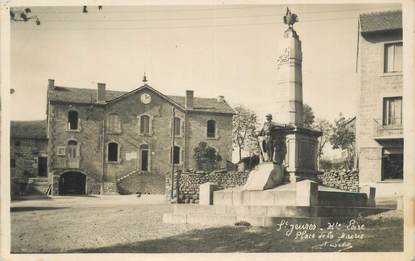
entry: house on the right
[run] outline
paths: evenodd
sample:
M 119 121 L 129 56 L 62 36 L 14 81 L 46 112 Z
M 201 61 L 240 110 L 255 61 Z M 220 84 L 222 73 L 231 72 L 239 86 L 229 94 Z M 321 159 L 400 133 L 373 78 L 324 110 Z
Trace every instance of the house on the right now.
M 402 30 L 402 10 L 361 14 L 359 20 L 358 63 L 360 94 L 356 133 L 357 151 L 359 158 L 359 179 L 360 185 L 370 185 L 376 187 L 376 197 L 382 197 L 399 196 L 403 194 L 403 145 L 404 141 L 403 134 L 402 107 L 403 97 L 403 53 Z

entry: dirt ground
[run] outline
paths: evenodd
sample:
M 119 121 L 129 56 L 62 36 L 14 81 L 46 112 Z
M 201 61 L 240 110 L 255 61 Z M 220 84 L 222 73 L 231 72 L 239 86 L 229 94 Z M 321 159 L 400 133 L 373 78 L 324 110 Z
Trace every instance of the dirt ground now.
M 402 251 L 403 237 L 402 211 L 391 211 L 358 220 L 359 224 L 365 224 L 364 231 L 351 231 L 344 225 L 338 229 L 332 231 L 335 236 L 334 240 L 317 238 L 311 239 L 306 237 L 316 236 L 330 232 L 325 228 L 321 228 L 315 233 L 311 231 L 306 232 L 302 238 L 294 233 L 289 236 L 285 234 L 287 230 L 280 230 L 276 227 L 215 226 L 180 224 L 166 224 L 162 222 L 162 214 L 171 212 L 172 206 L 162 201 L 152 199 L 148 200 L 138 199 L 134 196 L 82 197 L 60 197 L 47 200 L 28 200 L 12 202 L 11 208 L 12 252 L 17 253 L 101 252 L 128 253 L 202 252 L 206 253 L 217 252 L 297 252 L 358 251 Z M 342 233 L 353 238 L 348 240 L 335 241 Z

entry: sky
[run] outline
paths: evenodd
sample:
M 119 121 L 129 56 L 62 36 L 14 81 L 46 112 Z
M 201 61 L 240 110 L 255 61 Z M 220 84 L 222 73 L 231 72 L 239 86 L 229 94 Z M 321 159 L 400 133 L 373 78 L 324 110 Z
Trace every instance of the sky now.
M 57 86 L 63 86 L 96 89 L 97 82 L 107 83 L 107 89 L 130 91 L 142 85 L 144 71 L 151 86 L 167 95 L 185 95 L 186 89 L 194 90 L 196 97 L 216 97 L 222 94 L 231 106 L 242 105 L 256 112 L 262 122 L 266 113 L 273 113 L 278 95 L 276 91 L 278 44 L 286 27 L 283 22 L 286 5 L 223 5 L 219 6 L 104 6 L 102 10 L 92 6 L 88 7 L 88 13 L 82 13 L 82 7 L 32 7 L 32 14 L 39 17 L 42 25 L 38 26 L 33 22 L 21 23 L 13 22 L 11 26 L 11 84 L 15 91 L 11 98 L 11 120 L 28 120 L 45 119 L 47 79 L 52 78 Z M 367 4 L 315 5 L 290 5 L 290 10 L 298 15 L 299 21 L 294 26 L 302 42 L 303 60 L 303 101 L 312 107 L 316 117 L 332 121 L 342 113 L 348 117 L 356 116 L 359 93 L 356 68 L 358 14 L 363 13 L 401 8 L 399 4 Z
M 184 95 L 186 89 L 192 89 L 198 97 L 215 97 L 222 94 L 232 106 L 241 104 L 255 111 L 261 120 L 266 113 L 272 112 L 275 105 L 277 72 L 276 61 L 278 54 L 278 44 L 285 27 L 282 20 L 286 6 L 276 5 L 259 6 L 237 5 L 229 6 L 164 6 L 104 7 L 100 11 L 95 7 L 88 7 L 88 13 L 82 13 L 82 7 L 32 7 L 32 14 L 39 17 L 42 25 L 36 26 L 34 22 L 24 23 L 12 23 L 11 34 L 11 84 L 16 91 L 12 96 L 11 120 L 45 119 L 47 79 L 54 78 L 57 85 L 75 87 L 96 88 L 96 82 L 105 82 L 108 89 L 129 91 L 141 86 L 142 75 L 146 72 L 150 85 L 165 94 L 174 95 Z M 333 120 L 340 112 L 349 116 L 355 116 L 357 107 L 358 91 L 356 67 L 357 22 L 359 13 L 391 9 L 399 9 L 400 5 L 369 4 L 355 5 L 290 5 L 292 12 L 297 13 L 300 21 L 294 26 L 302 41 L 303 55 L 303 101 L 312 107 L 317 117 Z

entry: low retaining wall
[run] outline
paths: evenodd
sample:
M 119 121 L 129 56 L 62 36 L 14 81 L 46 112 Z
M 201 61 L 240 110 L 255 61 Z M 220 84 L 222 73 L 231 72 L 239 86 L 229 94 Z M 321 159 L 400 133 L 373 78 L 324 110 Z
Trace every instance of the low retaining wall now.
M 224 189 L 231 188 L 244 185 L 246 182 L 249 174 L 248 172 L 226 171 L 214 171 L 209 173 L 197 171 L 195 172 L 187 172 L 179 173 L 179 202 L 184 203 L 199 203 L 199 186 L 204 183 L 209 182 L 217 184 L 219 189 Z M 170 199 L 171 193 L 171 176 L 166 174 L 166 195 L 168 199 Z M 176 187 L 177 173 L 175 173 L 174 180 L 174 187 Z M 176 195 L 176 191 L 173 191 L 174 195 Z
M 179 175 L 179 203 L 199 203 L 199 186 L 204 183 L 209 182 L 217 184 L 219 189 L 226 189 L 244 185 L 246 182 L 250 172 L 234 171 L 214 171 L 209 173 L 201 171 L 194 172 L 189 172 L 175 173 L 174 178 L 174 188 L 173 195 L 176 196 L 176 187 L 177 175 Z M 347 191 L 358 192 L 359 190 L 359 182 L 358 171 L 347 171 L 340 169 L 334 169 L 318 175 L 318 178 L 322 185 L 340 189 Z M 170 200 L 171 196 L 171 175 L 166 173 L 166 185 L 165 192 L 168 199 Z
M 320 180 L 322 185 L 326 185 L 326 186 L 344 190 L 346 191 L 357 192 L 359 191 L 359 174 L 357 170 L 347 171 L 343 169 L 333 169 L 325 172 L 319 175 L 318 174 L 319 181 Z

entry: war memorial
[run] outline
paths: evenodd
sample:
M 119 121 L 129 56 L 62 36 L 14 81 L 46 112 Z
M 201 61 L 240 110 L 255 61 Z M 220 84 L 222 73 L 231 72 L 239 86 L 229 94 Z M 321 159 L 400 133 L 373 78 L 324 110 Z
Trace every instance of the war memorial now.
M 277 74 L 278 80 L 275 92 L 271 95 L 275 96 L 275 110 L 266 116 L 267 120 L 258 135 L 262 140 L 261 145 L 262 152 L 261 163 L 250 172 L 246 185 L 232 189 L 216 190 L 215 184 L 205 183 L 200 186 L 200 198 L 199 205 L 175 204 L 173 213 L 167 213 L 162 217 L 165 223 L 211 224 L 226 225 L 233 225 L 239 222 L 245 222 L 255 226 L 269 226 L 281 224 L 281 220 L 290 219 L 294 222 L 307 222 L 322 223 L 328 220 L 339 220 L 379 213 L 385 209 L 375 207 L 375 188 L 367 186 L 360 187 L 358 192 L 350 192 L 323 186 L 318 183 L 317 150 L 318 138 L 322 133 L 316 130 L 304 127 L 302 123 L 303 111 L 302 64 L 302 50 L 300 38 L 293 26 L 298 21 L 297 15 L 290 12 L 288 8 L 283 20 L 287 27 L 283 33 L 279 42 L 279 56 L 277 60 Z M 274 114 L 276 122 L 271 119 Z

